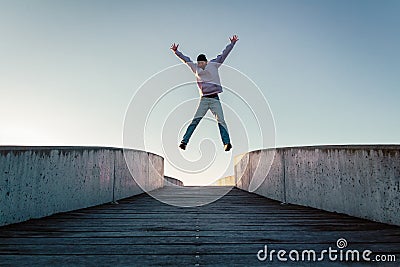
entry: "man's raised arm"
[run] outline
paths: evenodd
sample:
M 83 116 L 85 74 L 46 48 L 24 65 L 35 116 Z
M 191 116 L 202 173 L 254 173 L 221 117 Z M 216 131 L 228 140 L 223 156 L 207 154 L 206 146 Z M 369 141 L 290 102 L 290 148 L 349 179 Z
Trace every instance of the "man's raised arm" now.
M 175 42 L 171 47 L 170 49 L 174 52 L 176 56 L 180 58 L 180 59 L 190 67 L 193 72 L 196 72 L 196 68 L 195 63 L 193 63 L 191 59 L 187 56 L 186 56 L 178 50 L 178 48 L 179 44 L 175 44 Z
M 230 42 L 223 51 L 222 54 L 218 55 L 215 59 L 210 60 L 221 64 L 225 61 L 226 58 L 233 48 L 236 42 L 239 40 L 237 35 L 233 35 L 233 37 L 230 37 Z

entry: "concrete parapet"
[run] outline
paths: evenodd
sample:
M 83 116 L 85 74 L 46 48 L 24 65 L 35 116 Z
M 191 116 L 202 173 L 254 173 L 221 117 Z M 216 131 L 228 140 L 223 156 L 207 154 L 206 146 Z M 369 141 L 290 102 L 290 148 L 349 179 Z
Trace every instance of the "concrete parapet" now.
M 235 173 L 236 187 L 252 192 L 283 202 L 307 206 L 391 224 L 400 225 L 400 145 L 339 145 L 335 146 L 319 146 L 293 147 L 259 150 L 235 156 Z
M 114 201 L 158 188 L 163 186 L 163 158 L 157 155 L 143 151 L 119 148 L 97 147 L 44 147 L 0 146 L 0 226 L 19 222 L 34 218 L 38 218 L 61 212 L 69 211 Z M 130 167 L 138 177 L 133 178 L 129 171 Z M 124 152 L 127 159 L 127 164 L 124 158 Z

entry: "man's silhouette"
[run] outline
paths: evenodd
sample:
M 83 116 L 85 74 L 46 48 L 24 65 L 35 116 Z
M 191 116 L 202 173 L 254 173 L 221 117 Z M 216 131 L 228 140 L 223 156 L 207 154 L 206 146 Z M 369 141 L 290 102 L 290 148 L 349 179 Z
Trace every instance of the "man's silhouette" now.
M 196 64 L 190 58 L 182 54 L 178 49 L 179 44 L 174 43 L 171 47 L 172 51 L 185 63 L 188 65 L 195 75 L 201 96 L 196 112 L 192 121 L 188 127 L 179 147 L 184 150 L 185 150 L 191 136 L 197 126 L 208 110 L 209 108 L 217 120 L 222 141 L 224 145 L 224 150 L 229 151 L 232 147 L 227 127 L 218 94 L 222 92 L 222 87 L 220 84 L 218 69 L 224 61 L 238 40 L 237 34 L 230 38 L 230 42 L 226 47 L 221 54 L 211 60 L 209 62 L 204 54 L 198 55 Z

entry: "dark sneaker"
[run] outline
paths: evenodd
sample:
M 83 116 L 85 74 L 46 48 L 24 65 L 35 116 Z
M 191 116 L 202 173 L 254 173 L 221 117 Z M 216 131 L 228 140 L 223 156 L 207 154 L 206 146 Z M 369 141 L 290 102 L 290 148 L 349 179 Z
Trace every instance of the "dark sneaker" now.
M 225 151 L 229 151 L 232 147 L 233 146 L 229 143 L 224 145 L 224 149 Z
M 186 148 L 186 146 L 187 144 L 183 142 L 181 142 L 181 145 L 180 143 L 179 148 L 181 148 L 183 150 L 187 149 Z

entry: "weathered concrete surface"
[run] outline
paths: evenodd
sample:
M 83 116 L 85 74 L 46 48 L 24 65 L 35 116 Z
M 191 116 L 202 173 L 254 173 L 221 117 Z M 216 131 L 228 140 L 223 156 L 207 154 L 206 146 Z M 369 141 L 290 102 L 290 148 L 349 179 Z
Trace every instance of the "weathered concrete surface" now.
M 164 186 L 184 186 L 184 183 L 180 180 L 179 179 L 167 176 L 164 176 Z
M 235 177 L 236 176 L 233 175 L 229 176 L 223 177 L 219 179 L 213 183 L 212 182 L 211 186 L 235 186 Z
M 148 152 L 149 162 L 148 168 L 149 174 L 147 181 L 146 191 L 150 191 L 164 186 L 164 162 L 163 158 L 155 154 Z
M 250 154 L 250 167 L 249 174 L 250 172 L 249 180 L 248 185 L 249 183 L 248 191 L 253 192 L 258 188 L 260 194 L 267 194 L 272 197 L 270 198 L 284 201 L 284 176 L 282 170 L 284 166 L 282 157 L 280 154 L 276 154 L 276 150 L 257 150 Z M 267 186 L 260 186 L 266 182 L 267 182 Z
M 135 150 L 120 150 L 116 151 L 115 158 L 115 168 L 114 191 L 114 201 L 134 195 L 142 193 L 144 191 L 140 185 L 144 185 L 146 180 L 148 176 L 148 159 L 147 152 L 143 151 Z
M 250 168 L 250 157 L 251 153 L 243 153 L 245 154 L 238 155 L 234 157 L 234 170 L 236 186 L 239 188 L 243 189 L 248 191 L 250 178 L 249 170 Z
M 329 211 L 337 212 L 381 222 L 400 225 L 400 145 L 352 145 L 350 146 L 331 146 L 297 147 L 282 148 L 253 151 L 236 157 L 235 172 L 237 187 L 280 201 L 313 207 Z M 269 157 L 261 155 L 274 153 L 274 160 L 271 166 L 268 161 Z M 264 177 L 265 179 L 258 188 L 250 185 L 254 179 L 257 186 Z M 259 164 L 259 157 L 264 157 Z M 269 165 L 271 169 L 268 173 Z
M 284 202 L 284 183 L 283 160 L 282 155 L 275 150 L 258 150 L 248 153 L 242 154 L 235 157 L 235 167 L 234 165 L 236 186 L 244 190 L 251 192 L 256 191 L 258 194 L 267 196 L 272 199 L 278 200 Z
M 105 203 L 142 193 L 144 190 L 149 191 L 163 186 L 163 180 L 153 171 L 149 173 L 149 164 L 155 167 L 159 173 L 163 171 L 163 157 L 142 151 L 125 149 L 124 152 L 130 156 L 132 160 L 128 165 L 135 165 L 141 180 L 146 187 L 142 188 L 132 179 L 121 148 L 91 147 L 16 147 L 2 146 L 0 150 L 0 225 L 4 225 L 19 222 L 33 218 L 38 218 L 61 212 L 73 210 Z

